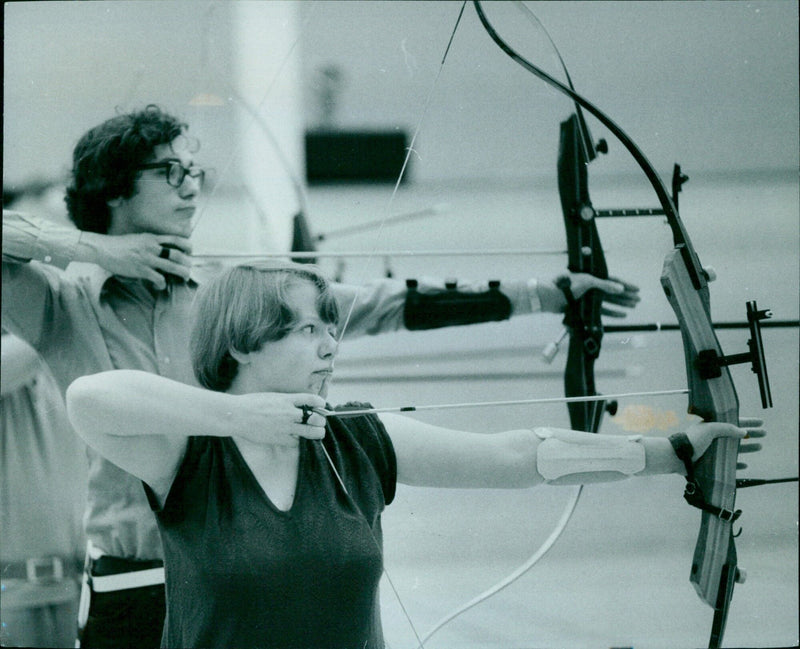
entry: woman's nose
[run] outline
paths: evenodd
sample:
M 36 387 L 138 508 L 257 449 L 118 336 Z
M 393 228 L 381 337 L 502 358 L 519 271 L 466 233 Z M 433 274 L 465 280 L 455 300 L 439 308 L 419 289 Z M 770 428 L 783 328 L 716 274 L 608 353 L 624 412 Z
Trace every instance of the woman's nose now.
M 327 332 L 326 333 L 320 345 L 320 356 L 323 358 L 328 358 L 334 356 L 338 348 L 338 341 L 334 334 Z

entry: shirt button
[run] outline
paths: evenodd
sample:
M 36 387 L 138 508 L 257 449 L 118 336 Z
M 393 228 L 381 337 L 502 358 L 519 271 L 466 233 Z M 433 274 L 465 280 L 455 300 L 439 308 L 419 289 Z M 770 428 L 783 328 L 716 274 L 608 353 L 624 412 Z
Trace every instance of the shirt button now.
M 163 360 L 165 364 L 169 364 L 170 362 L 170 357 L 166 356 Z
M 44 258 L 44 260 L 46 263 L 50 263 L 52 262 L 52 258 L 50 255 L 46 255 Z

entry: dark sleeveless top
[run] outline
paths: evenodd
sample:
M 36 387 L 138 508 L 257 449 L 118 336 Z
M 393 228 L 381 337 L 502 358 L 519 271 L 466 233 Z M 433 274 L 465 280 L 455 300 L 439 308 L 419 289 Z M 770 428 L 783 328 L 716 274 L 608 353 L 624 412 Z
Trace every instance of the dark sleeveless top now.
M 335 649 L 384 647 L 377 590 L 382 573 L 382 538 L 380 515 L 385 505 L 393 500 L 396 484 L 396 461 L 391 441 L 375 415 L 339 419 L 330 416 L 324 441 L 300 440 L 297 491 L 290 511 L 277 510 L 261 488 L 231 438 L 192 437 L 163 509 L 146 484 L 144 488 L 157 517 L 165 552 L 167 611 L 162 647 Z M 321 448 L 323 443 L 350 495 L 345 494 Z

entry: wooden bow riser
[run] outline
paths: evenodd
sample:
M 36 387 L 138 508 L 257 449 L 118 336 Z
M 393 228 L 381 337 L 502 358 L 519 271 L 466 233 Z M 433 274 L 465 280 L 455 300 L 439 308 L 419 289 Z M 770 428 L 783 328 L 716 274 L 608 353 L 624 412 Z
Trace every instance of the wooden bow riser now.
M 713 350 L 717 355 L 723 356 L 709 314 L 707 285 L 697 289 L 693 286 L 681 250 L 675 248 L 665 259 L 661 280 L 662 285 L 680 324 L 686 359 L 687 378 L 690 396 L 689 411 L 705 420 L 739 424 L 738 399 L 728 368 L 722 367 L 717 378 L 702 378 L 697 369 L 696 360 L 700 351 Z M 701 598 L 715 609 L 715 626 L 721 638 L 733 585 L 737 575 L 736 554 L 732 530 L 733 522 L 703 511 L 691 569 L 690 579 Z M 735 510 L 736 472 L 739 440 L 726 438 L 715 440 L 709 449 L 695 466 L 695 477 L 708 502 L 731 512 Z

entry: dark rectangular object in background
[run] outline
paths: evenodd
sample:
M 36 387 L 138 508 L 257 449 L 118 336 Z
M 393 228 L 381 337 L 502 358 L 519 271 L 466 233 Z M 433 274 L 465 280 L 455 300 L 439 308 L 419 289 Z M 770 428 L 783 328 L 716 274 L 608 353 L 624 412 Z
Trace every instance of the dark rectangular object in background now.
M 310 130 L 305 133 L 306 178 L 309 184 L 363 182 L 397 182 L 406 153 L 406 132 L 401 130 L 381 131 Z

